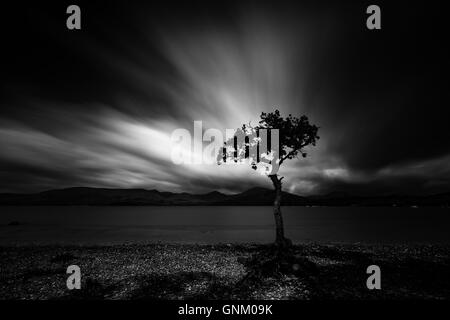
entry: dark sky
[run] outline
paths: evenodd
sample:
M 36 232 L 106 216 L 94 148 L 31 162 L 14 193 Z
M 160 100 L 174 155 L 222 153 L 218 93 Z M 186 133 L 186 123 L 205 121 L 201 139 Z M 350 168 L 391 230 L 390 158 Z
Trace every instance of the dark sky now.
M 175 128 L 193 129 L 193 120 L 202 120 L 204 128 L 235 128 L 250 121 L 256 123 L 260 113 L 279 109 L 282 114 L 307 115 L 312 123 L 320 126 L 318 145 L 308 151 L 308 157 L 284 164 L 280 171 L 286 190 L 300 194 L 312 194 L 342 191 L 363 194 L 411 193 L 418 195 L 450 191 L 450 132 L 448 112 L 448 29 L 442 3 L 432 1 L 420 4 L 395 1 L 396 5 L 377 1 L 382 13 L 382 29 L 373 31 L 366 28 L 366 7 L 373 2 L 349 1 L 330 2 L 194 1 L 177 2 L 91 1 L 35 1 L 2 6 L 1 29 L 0 146 L 0 192 L 31 192 L 64 187 L 79 186 L 158 189 L 178 192 L 241 191 L 254 186 L 270 187 L 270 181 L 245 166 L 176 165 L 170 160 L 171 134 Z M 72 31 L 66 29 L 66 7 L 71 4 L 81 5 L 82 30 Z

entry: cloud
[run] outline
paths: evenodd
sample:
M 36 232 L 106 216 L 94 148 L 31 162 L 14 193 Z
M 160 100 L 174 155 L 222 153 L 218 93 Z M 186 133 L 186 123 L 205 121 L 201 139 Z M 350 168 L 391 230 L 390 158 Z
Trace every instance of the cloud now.
M 429 37 L 427 26 L 409 32 L 398 22 L 391 22 L 390 31 L 371 37 L 360 25 L 360 7 L 346 4 L 315 8 L 297 5 L 269 6 L 246 3 L 241 5 L 225 4 L 223 8 L 171 7 L 167 11 L 157 7 L 111 6 L 95 12 L 96 22 L 88 21 L 89 27 L 81 34 L 69 36 L 55 26 L 58 22 L 49 17 L 31 32 L 26 27 L 18 28 L 16 37 L 6 37 L 5 46 L 12 48 L 4 74 L 7 83 L 1 85 L 5 92 L 0 113 L 0 165 L 1 191 L 33 191 L 78 185 L 101 187 L 143 188 L 173 191 L 206 192 L 213 190 L 236 192 L 255 186 L 271 187 L 270 182 L 246 166 L 177 165 L 170 160 L 171 134 L 177 127 L 193 131 L 193 121 L 203 120 L 203 129 L 214 128 L 223 131 L 250 122 L 256 125 L 260 113 L 279 109 L 282 114 L 306 115 L 320 127 L 318 147 L 307 148 L 308 158 L 288 161 L 280 169 L 285 189 L 301 194 L 324 193 L 339 190 L 354 192 L 438 192 L 449 188 L 447 164 L 449 151 L 447 118 L 442 115 L 442 107 L 449 98 L 444 82 L 437 81 L 435 69 L 444 58 L 442 53 L 435 55 L 426 48 L 439 49 L 439 44 Z M 430 68 L 417 64 L 424 59 L 430 61 Z M 403 15 L 407 9 L 394 7 Z M 116 26 L 109 24 L 113 20 L 122 22 Z M 40 49 L 29 55 L 34 46 Z

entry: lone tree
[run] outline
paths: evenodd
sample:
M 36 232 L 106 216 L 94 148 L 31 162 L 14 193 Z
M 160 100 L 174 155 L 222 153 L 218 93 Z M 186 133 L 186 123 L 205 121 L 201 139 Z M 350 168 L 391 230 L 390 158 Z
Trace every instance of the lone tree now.
M 290 245 L 291 241 L 285 237 L 283 221 L 281 210 L 282 190 L 282 178 L 277 173 L 279 168 L 286 160 L 296 158 L 300 155 L 305 158 L 307 154 L 304 148 L 310 145 L 315 146 L 318 139 L 318 127 L 311 124 L 306 116 L 294 117 L 290 114 L 285 119 L 281 116 L 279 111 L 275 110 L 274 112 L 261 114 L 258 126 L 254 127 L 244 124 L 241 129 L 237 129 L 234 137 L 225 142 L 224 152 L 218 156 L 219 163 L 224 162 L 228 159 L 235 162 L 244 160 L 248 158 L 253 169 L 257 170 L 262 168 L 261 172 L 268 176 L 272 182 L 275 191 L 274 208 L 274 215 L 276 227 L 276 245 L 280 247 L 285 247 Z M 257 150 L 255 146 L 262 141 L 259 132 L 264 128 L 266 133 L 274 129 L 278 129 L 278 148 L 273 148 L 275 143 L 268 138 L 268 144 L 272 146 L 272 150 L 264 154 L 259 154 L 255 157 L 248 156 L 252 154 L 249 149 L 253 148 Z M 279 155 L 275 149 L 279 149 Z M 265 159 L 268 161 L 260 162 Z M 273 139 L 274 135 L 270 135 Z

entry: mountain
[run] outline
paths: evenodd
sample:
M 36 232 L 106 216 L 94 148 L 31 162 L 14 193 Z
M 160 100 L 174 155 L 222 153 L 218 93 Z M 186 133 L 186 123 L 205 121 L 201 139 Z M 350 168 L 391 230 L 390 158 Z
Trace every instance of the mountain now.
M 0 194 L 0 205 L 108 205 L 112 206 L 125 205 L 183 206 L 198 205 L 217 205 L 221 206 L 234 205 L 240 206 L 251 205 L 272 206 L 274 198 L 274 190 L 257 187 L 250 189 L 241 193 L 229 195 L 215 191 L 204 194 L 161 192 L 157 190 L 133 189 L 115 189 L 80 187 L 74 187 L 65 189 L 52 190 L 31 194 L 18 194 L 6 193 Z M 426 196 L 419 196 L 397 195 L 364 197 L 338 192 L 331 193 L 324 195 L 304 197 L 285 192 L 282 193 L 282 206 L 440 206 L 449 207 L 450 201 L 450 193 L 446 193 Z
M 134 189 L 113 189 L 99 188 L 76 187 L 72 188 L 53 190 L 32 194 L 0 194 L 0 205 L 273 205 L 274 191 L 263 188 L 254 188 L 239 194 L 228 195 L 215 191 L 209 193 L 203 194 L 160 192 L 156 190 Z M 305 199 L 299 196 L 284 192 L 283 195 L 285 205 L 305 205 Z
M 228 196 L 228 198 L 223 202 L 229 201 L 237 205 L 273 205 L 274 197 L 274 190 L 256 187 L 235 195 Z M 283 205 L 305 205 L 306 203 L 305 198 L 303 197 L 285 192 L 282 192 L 282 201 Z

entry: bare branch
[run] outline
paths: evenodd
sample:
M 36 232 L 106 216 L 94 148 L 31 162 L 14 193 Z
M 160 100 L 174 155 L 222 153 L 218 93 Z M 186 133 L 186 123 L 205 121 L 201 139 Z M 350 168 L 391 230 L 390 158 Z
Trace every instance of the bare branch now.
M 292 150 L 292 151 L 288 153 L 288 154 L 283 157 L 282 158 L 279 163 L 280 166 L 285 160 L 289 158 L 289 156 L 290 156 L 297 150 Z

